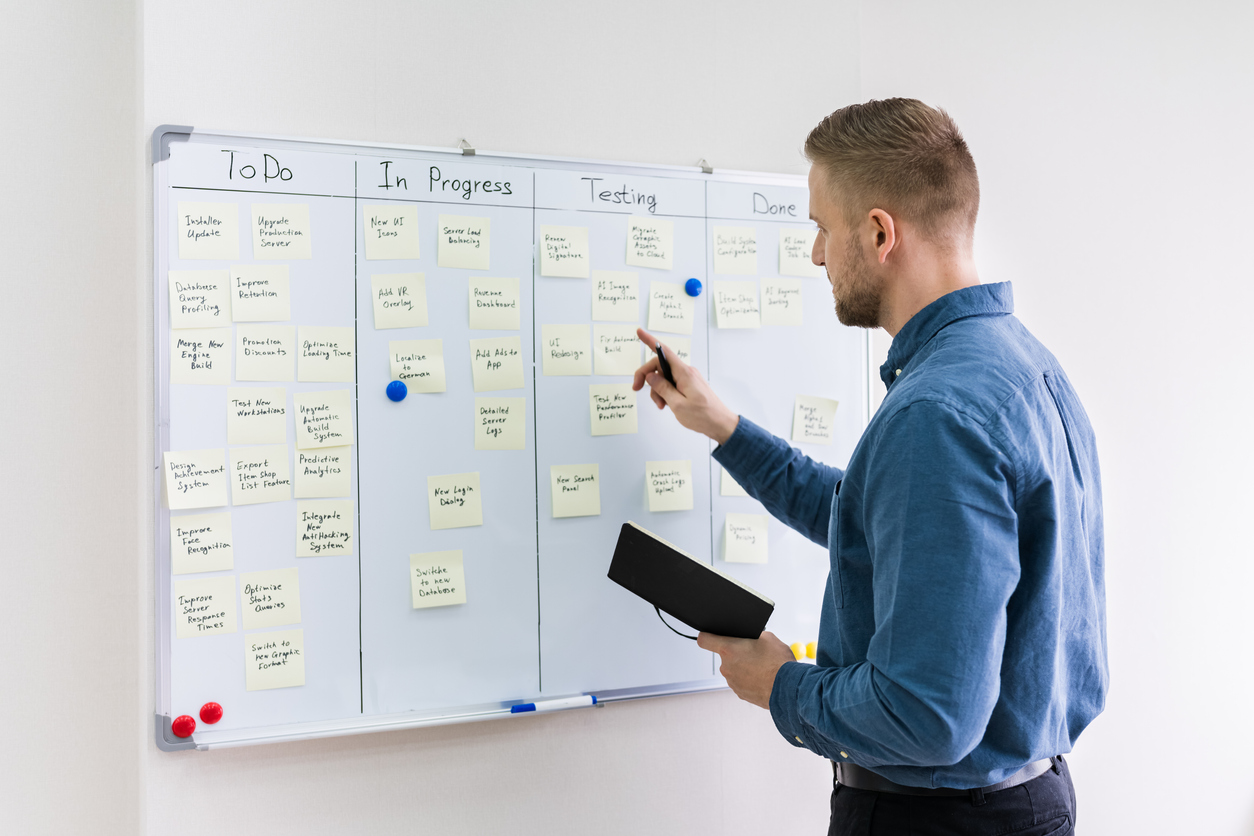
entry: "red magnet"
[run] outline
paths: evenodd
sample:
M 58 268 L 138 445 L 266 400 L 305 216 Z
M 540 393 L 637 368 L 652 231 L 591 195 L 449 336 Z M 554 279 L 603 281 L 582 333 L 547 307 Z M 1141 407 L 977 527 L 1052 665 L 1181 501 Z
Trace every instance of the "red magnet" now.
M 215 724 L 220 721 L 223 715 L 223 709 L 221 705 L 215 702 L 208 702 L 201 707 L 199 714 L 201 720 L 207 724 Z
M 180 738 L 186 738 L 192 735 L 196 726 L 195 720 L 190 715 L 181 715 L 172 721 L 171 725 L 171 729 L 174 735 Z

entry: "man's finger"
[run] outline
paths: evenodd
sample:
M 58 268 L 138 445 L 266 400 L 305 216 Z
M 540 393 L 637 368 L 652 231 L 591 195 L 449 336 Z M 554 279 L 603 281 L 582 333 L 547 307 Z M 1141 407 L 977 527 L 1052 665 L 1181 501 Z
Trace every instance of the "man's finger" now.
M 659 339 L 641 327 L 636 332 L 639 339 L 648 346 L 651 351 L 655 351 Z
M 667 404 L 671 403 L 682 396 L 678 389 L 667 381 L 663 375 L 658 371 L 652 371 L 646 377 L 646 381 L 649 385 L 652 393 L 660 395 Z
M 720 648 L 724 647 L 727 641 L 726 637 L 715 634 L 702 631 L 698 633 L 697 642 L 698 646 L 703 649 L 718 653 Z
M 646 376 L 650 373 L 658 370 L 661 366 L 655 353 L 639 368 L 635 372 L 632 385 L 633 391 L 639 391 L 644 385 Z

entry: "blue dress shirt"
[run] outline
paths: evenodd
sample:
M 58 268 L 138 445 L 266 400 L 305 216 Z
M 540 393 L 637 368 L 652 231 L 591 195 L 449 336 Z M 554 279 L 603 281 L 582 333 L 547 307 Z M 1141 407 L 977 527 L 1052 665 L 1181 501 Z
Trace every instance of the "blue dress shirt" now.
M 1009 283 L 970 287 L 947 294 L 921 310 L 898 332 L 881 372 L 888 394 L 858 443 L 845 471 L 815 462 L 744 418 L 714 456 L 772 515 L 830 550 L 831 567 L 823 604 L 816 665 L 787 662 L 776 675 L 770 702 L 771 715 L 786 740 L 837 761 L 851 761 L 896 782 L 913 786 L 968 788 L 1000 782 L 1033 760 L 1068 752 L 1081 731 L 1103 710 L 1107 685 L 1101 486 L 1094 435 L 1083 407 L 1057 360 L 1015 319 Z

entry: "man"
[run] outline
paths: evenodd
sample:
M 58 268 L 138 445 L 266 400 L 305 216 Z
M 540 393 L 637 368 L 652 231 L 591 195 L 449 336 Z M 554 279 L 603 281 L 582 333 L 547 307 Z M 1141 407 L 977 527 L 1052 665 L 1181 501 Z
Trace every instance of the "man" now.
M 815 462 L 726 407 L 696 371 L 668 352 L 676 386 L 659 375 L 656 357 L 636 372 L 635 389 L 648 383 L 653 402 L 720 445 L 712 455 L 774 516 L 830 550 L 831 568 L 823 605 L 816 666 L 796 662 L 788 648 L 768 631 L 755 641 L 701 634 L 699 645 L 720 655 L 722 673 L 737 696 L 769 710 L 784 739 L 835 762 L 831 834 L 1068 834 L 1074 830 L 1076 800 L 1063 755 L 1103 707 L 1107 684 L 1100 477 L 1093 433 L 1079 399 L 1056 360 L 1013 316 L 1010 284 L 980 285 L 971 251 L 980 191 L 974 161 L 948 114 L 908 98 L 849 105 L 825 118 L 807 137 L 811 218 L 818 228 L 812 261 L 826 268 L 841 323 L 885 330 L 895 338 L 880 375 L 888 391 L 844 471 Z

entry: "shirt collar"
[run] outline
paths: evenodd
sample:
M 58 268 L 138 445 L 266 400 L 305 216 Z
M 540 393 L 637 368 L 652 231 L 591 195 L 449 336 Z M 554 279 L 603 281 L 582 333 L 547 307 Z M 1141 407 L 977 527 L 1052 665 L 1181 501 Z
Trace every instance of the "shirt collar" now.
M 964 287 L 941 296 L 914 315 L 902 328 L 893 340 L 886 362 L 880 367 L 880 375 L 887 388 L 919 351 L 941 330 L 957 320 L 973 316 L 1013 314 L 1013 294 L 1010 282 Z

